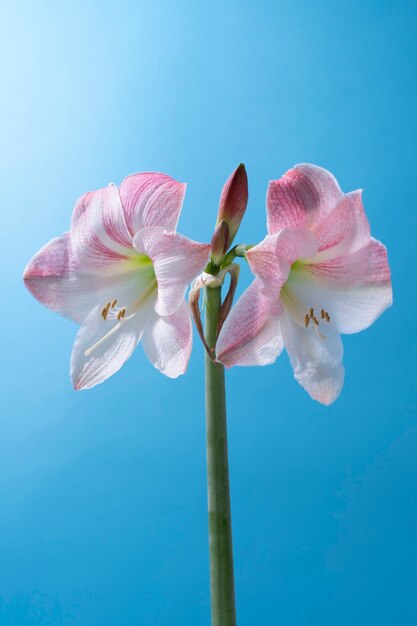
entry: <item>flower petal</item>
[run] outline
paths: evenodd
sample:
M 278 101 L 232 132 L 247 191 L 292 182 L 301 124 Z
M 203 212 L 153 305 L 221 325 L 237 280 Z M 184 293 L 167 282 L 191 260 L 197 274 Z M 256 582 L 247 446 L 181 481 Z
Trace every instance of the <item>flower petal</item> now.
M 122 262 L 128 260 L 132 254 L 132 239 L 127 228 L 122 208 L 118 188 L 112 184 L 107 187 L 93 192 L 89 192 L 80 198 L 74 209 L 71 225 L 71 238 L 74 257 L 83 271 L 94 272 L 106 271 L 116 273 L 124 270 Z
M 352 252 L 362 247 L 368 243 L 370 239 L 370 227 L 362 203 L 362 194 L 361 189 L 347 194 L 339 201 L 332 212 L 314 225 L 312 229 L 316 236 L 319 244 L 319 252 L 316 259 L 322 261 L 339 256 L 347 252 Z
M 346 254 L 331 260 L 320 263 L 312 263 L 306 266 L 305 270 L 291 274 L 288 283 L 288 287 L 305 306 L 306 311 L 313 306 L 318 312 L 322 307 L 329 313 L 332 325 L 341 333 L 356 333 L 370 326 L 379 316 L 382 312 L 392 304 L 392 289 L 390 279 L 390 271 L 385 247 L 379 242 L 372 238 L 367 245 L 351 254 Z
M 175 378 L 182 374 L 186 371 L 191 353 L 192 343 L 192 324 L 187 304 L 184 300 L 180 307 L 173 315 L 165 317 L 161 317 L 153 311 L 150 316 L 142 339 L 142 345 L 146 355 L 154 367 L 170 378 Z
M 145 172 L 131 175 L 125 178 L 120 187 L 120 195 L 128 228 L 133 238 L 140 229 L 146 227 L 159 226 L 170 231 L 175 231 L 181 210 L 186 190 L 186 184 L 178 182 L 166 174 L 155 172 Z
M 45 306 L 54 311 L 68 318 L 80 323 L 97 303 L 97 293 L 102 285 L 96 284 L 104 279 L 91 276 L 77 277 L 74 271 L 69 232 L 48 242 L 30 261 L 24 271 L 24 283 L 33 296 Z
M 343 346 L 339 334 L 330 328 L 326 328 L 326 336 L 319 334 L 311 324 L 308 328 L 298 325 L 288 313 L 284 312 L 281 318 L 281 329 L 284 345 L 288 353 L 295 377 L 303 388 L 307 391 L 312 398 L 327 406 L 336 400 L 343 386 L 344 376 L 344 370 L 342 361 L 343 353 Z
M 301 258 L 308 258 L 314 256 L 318 249 L 317 241 L 312 233 L 306 229 L 298 228 L 286 228 L 281 231 L 272 235 L 267 235 L 263 241 L 247 251 L 246 256 L 251 269 L 255 276 L 265 279 L 272 280 L 277 286 L 281 286 L 287 279 L 292 263 Z
M 268 232 L 272 234 L 286 227 L 293 227 L 308 226 L 328 214 L 343 195 L 341 190 L 334 176 L 328 171 L 323 168 L 309 164 L 301 164 L 288 171 L 278 180 L 270 181 L 267 193 L 267 218 Z
M 374 238 L 370 238 L 367 244 L 361 248 L 352 252 L 348 252 L 340 256 L 318 263 L 314 257 L 306 264 L 306 268 L 314 275 L 335 284 L 342 286 L 353 286 L 361 284 L 370 284 L 390 281 L 390 270 L 385 246 Z
M 153 262 L 156 277 L 158 284 L 158 297 L 155 307 L 157 314 L 165 316 L 171 315 L 181 306 L 188 285 L 196 276 L 202 272 L 208 261 L 211 245 L 199 243 L 175 233 L 169 233 L 158 227 L 141 229 L 134 238 L 134 245 L 136 250 L 149 256 Z
M 264 282 L 256 278 L 242 295 L 232 309 L 223 326 L 217 342 L 217 359 L 229 368 L 235 365 L 249 366 L 254 365 L 266 365 L 274 362 L 282 350 L 283 346 L 281 336 L 279 318 L 282 309 L 278 293 L 273 298 L 268 292 Z
M 154 276 L 151 266 L 142 268 L 137 264 L 132 264 L 129 270 L 115 276 L 97 275 L 80 272 L 78 266 L 73 257 L 70 234 L 65 232 L 61 237 L 53 239 L 40 250 L 30 261 L 24 271 L 24 281 L 27 288 L 37 300 L 50 309 L 80 324 L 96 306 L 104 307 L 108 301 L 116 299 L 124 306 L 134 302 L 141 293 L 147 289 Z
M 80 328 L 76 337 L 71 357 L 70 368 L 72 382 L 76 390 L 87 389 L 101 383 L 119 370 L 134 350 L 142 335 L 152 308 L 154 298 L 150 297 L 132 317 L 120 321 L 116 319 L 104 321 L 101 315 L 101 306 L 93 309 Z

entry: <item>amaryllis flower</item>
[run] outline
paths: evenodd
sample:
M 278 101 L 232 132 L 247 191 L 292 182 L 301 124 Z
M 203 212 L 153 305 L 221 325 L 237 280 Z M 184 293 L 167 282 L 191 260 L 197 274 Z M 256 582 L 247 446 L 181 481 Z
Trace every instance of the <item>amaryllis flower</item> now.
M 289 355 L 295 377 L 313 398 L 325 404 L 330 404 L 337 398 L 343 385 L 344 371 L 342 362 L 343 350 L 340 333 L 356 333 L 368 327 L 392 302 L 390 273 L 385 246 L 370 236 L 370 228 L 364 212 L 360 190 L 344 194 L 331 173 L 314 165 L 304 164 L 295 167 L 278 180 L 270 183 L 267 195 L 267 224 L 269 233 L 263 241 L 247 251 L 247 259 L 255 279 L 237 302 L 223 326 L 217 345 L 217 358 L 228 367 L 235 365 L 265 365 L 273 362 L 285 347 Z
M 51 241 L 32 258 L 24 272 L 25 285 L 37 299 L 49 308 L 81 324 L 73 347 L 70 369 L 75 389 L 90 388 L 106 379 L 121 368 L 140 340 L 150 362 L 165 375 L 175 378 L 186 370 L 192 346 L 192 327 L 185 296 L 187 286 L 203 269 L 208 261 L 210 246 L 187 239 L 175 232 L 183 201 L 186 186 L 161 173 L 138 173 L 125 178 L 119 189 L 114 185 L 83 195 L 74 207 L 70 231 Z

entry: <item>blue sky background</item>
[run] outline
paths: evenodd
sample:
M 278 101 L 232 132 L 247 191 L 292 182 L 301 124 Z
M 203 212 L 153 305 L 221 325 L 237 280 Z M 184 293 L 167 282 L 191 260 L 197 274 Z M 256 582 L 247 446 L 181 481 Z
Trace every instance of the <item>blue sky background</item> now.
M 417 478 L 416 155 L 416 3 L 409 1 L 210 1 L 102 2 L 2 2 L 0 13 L 0 54 L 2 97 L 0 101 L 0 175 L 2 183 L 0 244 L 2 309 L 0 379 L 0 626 L 206 626 L 209 618 L 202 349 L 196 339 L 188 374 L 173 382 L 150 367 L 140 348 L 117 376 L 90 392 L 74 393 L 69 380 L 69 359 L 76 326 L 43 308 L 25 291 L 20 277 L 27 261 L 47 240 L 67 229 L 74 201 L 86 190 L 98 188 L 138 170 L 161 170 L 189 184 L 179 230 L 202 242 L 210 239 L 222 183 L 237 164 L 244 160 L 249 174 L 250 201 L 239 241 L 252 244 L 264 237 L 266 184 L 297 162 L 314 162 L 334 172 L 345 192 L 361 186 L 373 234 L 388 246 L 396 305 L 365 333 L 345 337 L 346 384 L 339 400 L 328 409 L 313 402 L 294 380 L 286 355 L 270 368 L 236 368 L 228 374 L 229 435 L 238 625 L 332 626 L 416 624 Z M 244 270 L 241 287 L 250 281 Z

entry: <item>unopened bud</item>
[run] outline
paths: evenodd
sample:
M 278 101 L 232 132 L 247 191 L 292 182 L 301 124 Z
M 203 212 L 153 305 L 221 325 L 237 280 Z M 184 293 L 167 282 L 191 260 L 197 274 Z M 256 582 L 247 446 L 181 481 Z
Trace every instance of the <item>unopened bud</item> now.
M 226 221 L 222 220 L 216 227 L 211 241 L 211 258 L 212 262 L 216 265 L 220 265 L 229 247 L 230 239 L 230 231 L 229 226 Z
M 220 199 L 217 221 L 217 225 L 223 221 L 227 222 L 229 229 L 229 245 L 231 244 L 236 234 L 241 222 L 247 206 L 248 198 L 248 181 L 244 164 L 240 164 L 227 180 L 223 188 Z

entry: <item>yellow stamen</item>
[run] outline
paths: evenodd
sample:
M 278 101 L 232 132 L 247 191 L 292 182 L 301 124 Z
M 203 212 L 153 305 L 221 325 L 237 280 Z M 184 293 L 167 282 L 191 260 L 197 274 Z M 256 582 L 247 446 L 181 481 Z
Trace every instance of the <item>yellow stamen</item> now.
M 321 309 L 321 319 L 324 319 L 325 317 L 325 313 L 324 309 Z
M 313 315 L 314 316 L 312 318 L 314 323 L 317 327 L 319 324 L 319 323 L 316 317 Z
M 325 318 L 327 322 L 330 322 L 330 317 L 328 313 L 326 311 L 325 314 Z
M 104 308 L 102 310 L 101 314 L 104 320 L 108 319 L 107 318 L 108 313 L 110 308 L 110 302 L 108 302 Z
M 314 313 L 314 309 L 312 308 L 310 308 L 309 315 L 311 319 L 313 319 Z

